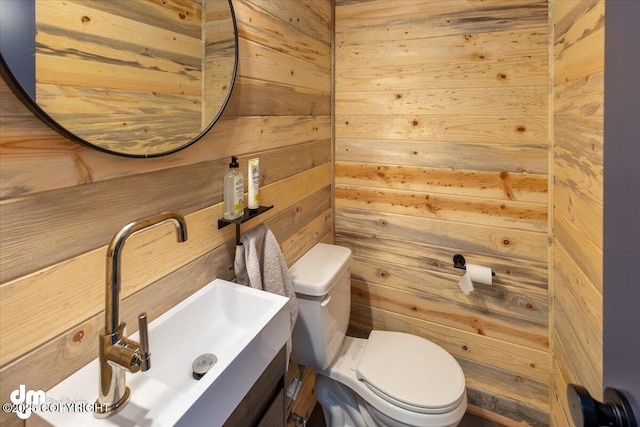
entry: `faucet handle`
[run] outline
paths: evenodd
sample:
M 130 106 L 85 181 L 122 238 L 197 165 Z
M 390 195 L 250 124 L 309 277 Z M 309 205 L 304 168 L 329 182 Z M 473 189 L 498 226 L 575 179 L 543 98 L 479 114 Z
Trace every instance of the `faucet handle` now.
M 140 355 L 140 369 L 143 371 L 147 371 L 151 366 L 151 355 L 149 351 L 148 327 L 147 314 L 145 311 L 138 316 L 139 329 L 140 345 L 139 349 Z

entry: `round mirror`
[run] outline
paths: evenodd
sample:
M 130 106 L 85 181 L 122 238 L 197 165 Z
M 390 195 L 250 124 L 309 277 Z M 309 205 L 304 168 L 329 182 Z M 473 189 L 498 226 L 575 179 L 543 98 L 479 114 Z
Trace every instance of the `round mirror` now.
M 219 118 L 231 94 L 237 67 L 237 29 L 231 0 L 0 0 L 0 55 L 3 78 L 17 95 L 33 113 L 62 134 L 78 142 L 110 153 L 134 157 L 151 157 L 172 153 L 198 140 Z

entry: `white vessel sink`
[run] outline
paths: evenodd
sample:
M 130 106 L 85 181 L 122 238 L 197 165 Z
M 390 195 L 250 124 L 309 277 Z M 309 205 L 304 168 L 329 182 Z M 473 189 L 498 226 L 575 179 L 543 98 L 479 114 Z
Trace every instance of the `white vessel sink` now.
M 36 414 L 54 426 L 169 426 L 222 425 L 290 336 L 288 298 L 222 280 L 216 279 L 149 324 L 149 339 L 151 355 L 151 370 L 134 374 L 127 373 L 127 385 L 131 391 L 130 401 L 118 414 L 105 419 L 96 419 L 91 412 L 63 413 L 56 412 Z M 47 399 L 59 401 L 83 401 L 93 405 L 98 393 L 99 367 L 97 358 L 76 373 L 46 392 Z M 203 353 L 213 353 L 218 361 L 199 381 L 192 377 L 192 362 Z M 137 340 L 137 333 L 131 337 Z

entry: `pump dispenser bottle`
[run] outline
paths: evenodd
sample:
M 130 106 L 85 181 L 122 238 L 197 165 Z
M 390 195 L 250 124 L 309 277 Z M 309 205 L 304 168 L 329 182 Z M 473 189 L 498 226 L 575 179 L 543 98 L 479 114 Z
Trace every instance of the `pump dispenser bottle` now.
M 229 165 L 229 170 L 224 177 L 224 211 L 223 215 L 224 219 L 231 220 L 241 217 L 244 213 L 244 204 L 243 200 L 244 190 L 244 183 L 243 176 L 239 169 L 239 165 L 236 156 L 232 156 L 231 162 Z

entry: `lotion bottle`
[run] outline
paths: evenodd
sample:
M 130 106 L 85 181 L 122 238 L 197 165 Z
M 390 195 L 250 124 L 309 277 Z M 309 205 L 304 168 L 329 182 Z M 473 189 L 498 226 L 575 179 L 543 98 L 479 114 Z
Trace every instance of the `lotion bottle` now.
M 248 207 L 251 212 L 257 212 L 259 208 L 259 181 L 260 177 L 259 172 L 259 158 L 249 159 L 248 166 Z
M 223 215 L 224 219 L 231 220 L 241 217 L 244 213 L 244 205 L 243 201 L 244 193 L 244 181 L 243 176 L 239 169 L 239 165 L 236 156 L 232 156 L 231 162 L 229 165 L 229 170 L 224 177 L 224 211 Z

